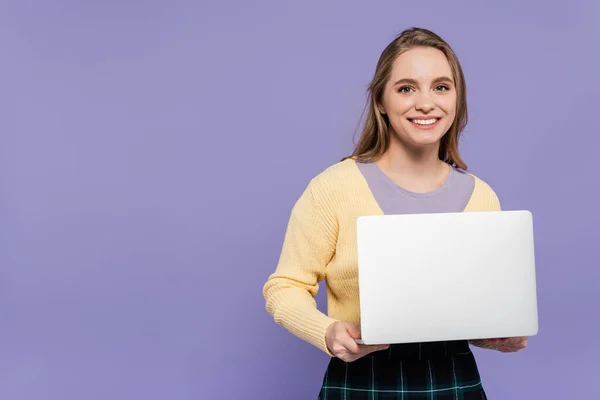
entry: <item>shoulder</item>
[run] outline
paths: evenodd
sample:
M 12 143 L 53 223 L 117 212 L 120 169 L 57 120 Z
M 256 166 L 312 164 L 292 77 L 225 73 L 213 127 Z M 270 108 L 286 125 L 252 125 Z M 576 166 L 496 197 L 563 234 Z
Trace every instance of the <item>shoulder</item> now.
M 334 224 L 333 219 L 340 205 L 347 196 L 348 188 L 356 178 L 358 170 L 354 160 L 350 159 L 346 159 L 329 166 L 311 178 L 303 192 L 294 205 L 292 212 L 296 219 L 309 220 L 320 220 L 319 224 L 329 221 L 328 224 Z
M 340 178 L 354 174 L 357 170 L 357 168 L 355 160 L 349 158 L 331 165 L 322 171 L 313 178 L 313 181 L 318 182 L 322 182 L 326 183 L 333 180 L 334 181 Z
M 469 174 L 474 178 L 474 186 L 472 195 L 466 210 L 481 211 L 497 211 L 501 210 L 501 206 L 499 198 L 494 189 L 484 180 L 473 174 Z
M 316 175 L 310 182 L 309 187 L 314 191 L 324 195 L 333 193 L 337 193 L 341 190 L 347 189 L 349 184 L 350 185 L 356 184 L 358 178 L 361 176 L 355 161 L 349 158 L 331 165 Z
M 303 196 L 307 195 L 314 206 L 324 212 L 326 211 L 334 215 L 349 204 L 357 202 L 359 198 L 363 198 L 368 191 L 367 185 L 361 172 L 354 159 L 348 158 L 329 166 L 322 170 L 309 181 Z
M 468 175 L 472 176 L 475 182 L 475 186 L 474 190 L 478 190 L 482 192 L 485 192 L 486 194 L 496 196 L 496 193 L 490 184 L 481 178 L 473 174 Z

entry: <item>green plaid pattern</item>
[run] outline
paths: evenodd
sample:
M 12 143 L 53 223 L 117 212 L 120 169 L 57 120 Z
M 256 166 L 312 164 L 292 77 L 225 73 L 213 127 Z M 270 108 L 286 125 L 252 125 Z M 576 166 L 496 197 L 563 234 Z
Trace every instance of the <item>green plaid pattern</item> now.
M 399 345 L 392 345 L 390 349 L 371 354 L 353 362 L 347 363 L 337 358 L 332 358 L 325 374 L 318 400 L 417 400 L 486 400 L 475 359 L 467 341 Z

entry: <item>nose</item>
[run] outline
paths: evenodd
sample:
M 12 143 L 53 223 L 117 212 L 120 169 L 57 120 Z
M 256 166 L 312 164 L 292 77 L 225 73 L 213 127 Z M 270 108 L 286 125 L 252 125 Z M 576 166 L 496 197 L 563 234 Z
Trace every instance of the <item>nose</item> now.
M 420 111 L 424 113 L 426 113 L 430 112 L 436 108 L 435 104 L 429 93 L 422 93 L 416 98 L 415 108 Z

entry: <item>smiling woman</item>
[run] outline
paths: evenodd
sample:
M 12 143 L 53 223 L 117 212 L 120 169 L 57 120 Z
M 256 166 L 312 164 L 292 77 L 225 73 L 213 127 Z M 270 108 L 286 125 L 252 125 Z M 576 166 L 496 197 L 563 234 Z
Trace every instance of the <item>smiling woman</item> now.
M 431 31 L 416 28 L 405 31 L 384 49 L 377 65 L 375 75 L 369 87 L 368 113 L 362 136 L 352 155 L 357 161 L 374 161 L 386 152 L 391 141 L 407 131 L 401 127 L 409 121 L 412 127 L 420 127 L 424 124 L 434 124 L 439 142 L 439 159 L 464 170 L 468 168 L 458 153 L 458 140 L 468 121 L 465 78 L 458 57 L 447 43 Z M 411 137 L 404 135 L 405 140 Z
M 370 399 L 376 397 L 382 399 L 486 399 L 474 356 L 466 340 L 459 341 L 375 346 L 356 344 L 361 337 L 356 244 L 356 221 L 359 216 L 389 214 L 495 211 L 500 210 L 500 203 L 494 191 L 481 179 L 465 172 L 467 168 L 458 151 L 458 139 L 467 122 L 466 90 L 461 66 L 455 54 L 446 42 L 429 30 L 414 28 L 405 31 L 383 50 L 370 86 L 367 115 L 361 137 L 352 155 L 324 171 L 312 180 L 292 210 L 279 262 L 263 289 L 267 309 L 276 321 L 298 337 L 311 343 L 332 357 L 323 380 L 319 399 Z M 506 352 L 517 351 L 526 346 L 526 338 L 502 338 L 493 340 L 475 340 L 470 344 Z M 327 277 L 328 316 L 317 310 L 315 300 L 319 282 Z
M 454 87 L 453 80 L 447 77 L 432 78 L 424 75 L 418 79 L 399 79 L 392 87 L 393 91 L 392 95 L 386 94 L 380 106 L 380 112 L 390 118 L 390 123 L 396 132 L 403 131 L 397 124 L 404 123 L 404 117 L 414 125 L 412 126 L 421 129 L 430 129 L 438 126 L 437 136 L 430 138 L 437 142 L 450 127 L 454 119 L 456 106 L 456 94 Z M 407 56 L 398 59 L 393 68 L 393 75 L 411 73 L 414 66 L 407 65 L 407 60 L 420 61 L 423 65 L 421 70 L 431 69 L 433 74 L 437 70 L 446 70 L 447 63 L 440 62 L 440 58 L 444 57 L 443 53 L 431 48 L 416 48 L 408 51 Z M 389 114 L 390 110 L 395 110 L 399 115 Z M 443 119 L 445 121 L 443 127 L 438 123 Z M 396 96 L 395 93 L 403 94 L 405 96 Z M 437 105 L 439 110 L 434 112 Z M 424 99 L 417 97 L 422 95 Z

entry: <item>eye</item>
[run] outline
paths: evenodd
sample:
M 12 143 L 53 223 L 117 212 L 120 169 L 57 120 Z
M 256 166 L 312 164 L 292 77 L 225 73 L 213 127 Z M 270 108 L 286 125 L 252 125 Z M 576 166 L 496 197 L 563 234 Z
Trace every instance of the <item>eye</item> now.
M 413 90 L 411 87 L 407 86 L 402 86 L 404 87 L 400 87 L 398 90 L 399 93 L 408 93 Z
M 440 85 L 436 86 L 435 90 L 440 91 L 445 91 L 450 90 L 448 86 L 446 85 Z

